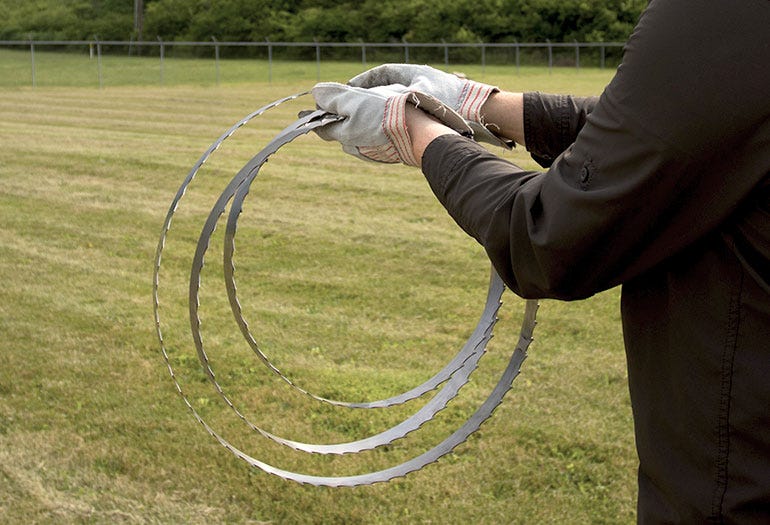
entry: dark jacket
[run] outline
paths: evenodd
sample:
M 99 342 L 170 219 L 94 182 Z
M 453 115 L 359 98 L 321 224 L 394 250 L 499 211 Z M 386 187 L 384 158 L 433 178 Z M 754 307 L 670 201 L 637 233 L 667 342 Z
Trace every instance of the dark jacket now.
M 770 0 L 653 0 L 627 43 L 622 65 L 599 99 L 525 93 L 525 134 L 528 150 L 549 169 L 544 172 L 526 171 L 457 136 L 439 136 L 425 151 L 422 168 L 433 190 L 458 224 L 483 245 L 498 272 L 513 291 L 525 297 L 579 299 L 622 283 L 622 313 L 639 458 L 639 522 L 698 523 L 707 522 L 770 523 Z

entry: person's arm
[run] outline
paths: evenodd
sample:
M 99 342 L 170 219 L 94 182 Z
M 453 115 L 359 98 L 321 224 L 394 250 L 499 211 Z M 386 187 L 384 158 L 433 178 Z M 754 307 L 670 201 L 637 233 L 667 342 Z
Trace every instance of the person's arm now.
M 417 167 L 421 167 L 421 161 L 425 150 L 430 143 L 439 136 L 446 135 L 460 136 L 436 118 L 410 104 L 406 108 L 405 117 L 406 127 L 410 136 L 415 159 L 417 163 Z
M 523 93 L 518 93 L 503 91 L 499 91 L 491 94 L 480 110 L 482 122 L 495 134 L 514 141 L 519 145 L 526 146 L 523 113 Z
M 374 88 L 386 86 L 403 86 L 408 91 L 421 92 L 436 98 L 468 120 L 484 125 L 500 137 L 526 146 L 536 160 L 544 165 L 548 164 L 574 141 L 576 136 L 596 102 L 597 97 L 583 98 L 566 95 L 546 95 L 539 93 L 521 93 L 500 91 L 498 87 L 459 77 L 425 65 L 403 64 L 382 64 L 353 77 L 348 84 L 355 88 Z M 526 118 L 530 114 L 537 114 L 537 119 Z M 532 108 L 531 112 L 524 109 Z
M 497 92 L 491 95 L 481 109 L 483 121 L 489 129 L 499 136 L 512 140 L 521 145 L 525 145 L 523 110 L 523 93 Z M 457 134 L 444 125 L 440 121 L 410 104 L 406 112 L 406 124 L 410 134 L 415 158 L 419 164 L 425 149 L 432 140 L 445 134 Z
M 524 146 L 540 164 L 546 167 L 574 141 L 585 123 L 588 116 L 598 101 L 598 97 L 575 97 L 568 95 L 559 95 L 543 94 L 535 92 L 525 93 L 499 91 L 491 94 L 481 109 L 481 117 L 487 128 L 499 136 Z M 424 133 L 413 120 L 421 117 L 418 111 L 410 111 L 407 122 L 409 129 L 414 128 L 413 136 L 418 139 L 419 149 L 415 150 L 416 159 L 420 159 L 427 141 L 419 135 Z
M 689 1 L 651 2 L 628 44 L 622 67 L 587 117 L 573 144 L 557 156 L 547 173 L 527 172 L 497 157 L 472 141 L 433 130 L 434 138 L 422 147 L 422 169 L 433 191 L 459 225 L 483 245 L 504 281 L 518 294 L 529 297 L 582 298 L 635 277 L 720 228 L 767 176 L 770 164 L 767 87 L 770 83 L 770 48 L 761 45 L 770 21 L 770 3 L 756 1 L 742 2 L 739 8 L 727 0 L 708 3 L 710 8 L 694 9 Z M 419 118 L 409 130 L 414 138 L 422 134 Z M 700 42 L 698 46 L 681 45 L 683 41 Z M 708 36 L 722 34 L 718 40 Z

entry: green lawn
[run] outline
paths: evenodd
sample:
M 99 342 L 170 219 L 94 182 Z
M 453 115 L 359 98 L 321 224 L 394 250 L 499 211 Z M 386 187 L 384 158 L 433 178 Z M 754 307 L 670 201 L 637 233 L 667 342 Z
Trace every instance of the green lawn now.
M 29 47 L 14 46 L 0 49 L 0 88 L 29 87 L 33 85 L 33 70 L 35 87 L 70 87 L 169 86 L 182 84 L 207 86 L 249 83 L 291 83 L 302 82 L 306 87 L 318 80 L 343 82 L 364 68 L 363 63 L 345 62 L 323 59 L 320 63 L 275 59 L 270 64 L 267 59 L 243 59 L 221 60 L 168 56 L 161 62 L 159 57 L 133 56 L 105 52 L 99 60 L 96 54 L 89 55 L 84 45 L 67 54 L 56 47 L 36 45 L 33 61 Z M 450 64 L 449 70 L 463 73 L 477 80 L 506 83 L 513 77 L 524 83 L 536 79 L 535 89 L 547 89 L 577 93 L 596 94 L 612 75 L 613 69 L 558 67 L 550 71 L 539 62 L 525 61 L 519 69 L 512 65 Z M 434 64 L 443 69 L 448 69 L 442 64 Z
M 10 523 L 633 523 L 636 463 L 616 289 L 577 303 L 542 302 L 531 354 L 503 404 L 477 434 L 440 462 L 394 482 L 350 489 L 315 488 L 288 482 L 251 468 L 218 444 L 196 421 L 177 394 L 155 336 L 152 306 L 153 261 L 163 219 L 178 187 L 197 158 L 230 125 L 254 109 L 280 97 L 309 89 L 315 80 L 315 64 L 289 63 L 273 82 L 223 67 L 221 85 L 167 73 L 165 86 L 154 80 L 112 81 L 127 71 L 105 73 L 103 90 L 87 77 L 47 84 L 41 71 L 37 88 L 4 86 L 0 103 L 0 279 L 0 338 L 4 363 L 0 370 L 0 514 Z M 266 166 L 248 197 L 237 238 L 236 275 L 245 313 L 264 351 L 298 384 L 320 394 L 354 400 L 392 395 L 427 379 L 457 351 L 481 312 L 489 268 L 482 251 L 451 222 L 416 170 L 359 162 L 312 135 L 284 147 Z M 237 133 L 206 163 L 179 207 L 164 254 L 161 276 L 161 320 L 167 347 L 179 381 L 196 409 L 240 448 L 269 463 L 310 473 L 342 475 L 383 468 L 415 455 L 452 432 L 486 396 L 501 372 L 517 339 L 523 301 L 506 291 L 496 334 L 470 385 L 424 429 L 382 450 L 337 458 L 308 456 L 266 443 L 233 415 L 201 373 L 189 335 L 186 301 L 191 250 L 211 205 L 234 172 L 313 100 L 305 97 L 267 113 Z M 390 426 L 416 407 L 350 413 L 308 400 L 268 373 L 242 340 L 228 310 L 218 254 L 224 228 L 218 228 L 206 264 L 200 296 L 204 341 L 219 382 L 249 418 L 264 429 L 301 441 L 321 442 L 357 439 Z M 599 94 L 611 71 L 485 68 L 467 66 L 465 73 L 511 89 Z M 360 69 L 360 64 L 324 64 L 322 79 L 343 81 Z M 524 166 L 535 167 L 523 151 L 503 155 Z M 310 71 L 289 82 L 290 71 Z M 248 61 L 226 66 L 249 68 Z M 2 54 L 0 68 L 10 67 Z

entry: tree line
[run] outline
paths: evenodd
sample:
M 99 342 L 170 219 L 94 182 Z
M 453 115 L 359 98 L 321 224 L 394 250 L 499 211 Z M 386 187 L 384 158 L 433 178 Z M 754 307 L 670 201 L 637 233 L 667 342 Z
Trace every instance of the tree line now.
M 0 27 L 0 40 L 46 39 L 69 40 L 155 40 L 158 36 L 168 41 L 211 41 L 212 37 L 222 41 L 255 41 L 392 42 L 480 42 L 570 42 L 574 40 L 585 42 L 623 41 L 627 38 L 646 4 L 647 0 L 133 0 L 0 0 L 0 8 L 4 14 Z

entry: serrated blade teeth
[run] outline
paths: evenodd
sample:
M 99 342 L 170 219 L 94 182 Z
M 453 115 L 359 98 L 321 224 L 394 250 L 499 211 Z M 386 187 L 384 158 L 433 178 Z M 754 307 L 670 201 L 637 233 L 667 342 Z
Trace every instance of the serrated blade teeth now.
M 188 301 L 192 336 L 198 358 L 205 374 L 227 406 L 252 430 L 272 441 L 295 450 L 315 454 L 352 454 L 388 445 L 420 429 L 448 404 L 468 382 L 492 338 L 505 286 L 492 268 L 484 310 L 473 332 L 455 357 L 430 379 L 410 390 L 389 398 L 372 401 L 356 402 L 328 399 L 311 393 L 301 388 L 279 370 L 259 348 L 241 308 L 235 280 L 235 237 L 243 203 L 254 180 L 271 155 L 296 138 L 316 128 L 338 120 L 342 117 L 317 110 L 302 113 L 300 118 L 282 131 L 238 172 L 222 192 L 210 212 L 199 237 L 192 263 Z M 225 234 L 223 263 L 225 282 L 232 313 L 246 341 L 265 366 L 291 387 L 317 401 L 351 409 L 385 408 L 406 403 L 432 391 L 436 394 L 417 411 L 386 431 L 355 441 L 333 444 L 300 443 L 269 433 L 250 422 L 218 383 L 205 351 L 199 318 L 201 273 L 212 236 L 229 203 L 230 207 Z M 246 116 L 230 128 L 213 143 L 191 169 L 172 201 L 164 221 L 154 263 L 153 296 L 156 331 L 164 360 L 177 391 L 196 420 L 225 448 L 254 467 L 286 479 L 306 484 L 338 487 L 379 483 L 403 476 L 438 460 L 461 444 L 491 416 L 518 374 L 532 339 L 538 302 L 526 301 L 519 340 L 507 367 L 490 395 L 465 422 L 462 426 L 436 446 L 405 462 L 385 470 L 350 476 L 318 476 L 288 471 L 256 459 L 235 447 L 205 422 L 185 393 L 173 368 L 161 330 L 159 307 L 160 271 L 163 251 L 173 218 L 188 187 L 201 167 L 222 144 L 252 119 L 281 104 L 307 94 L 301 93 L 275 101 Z

